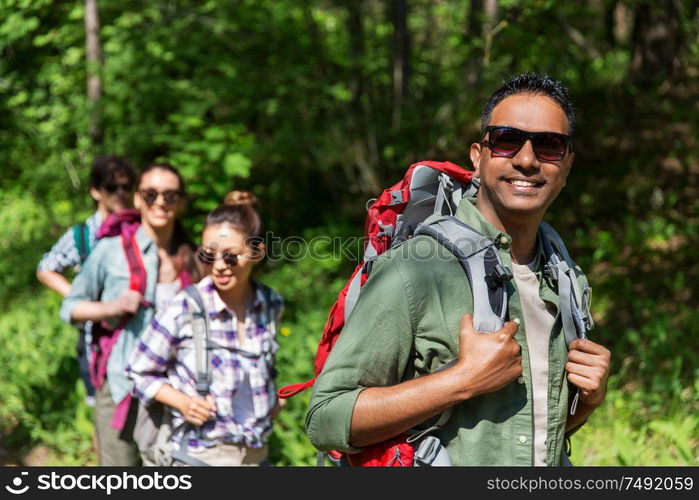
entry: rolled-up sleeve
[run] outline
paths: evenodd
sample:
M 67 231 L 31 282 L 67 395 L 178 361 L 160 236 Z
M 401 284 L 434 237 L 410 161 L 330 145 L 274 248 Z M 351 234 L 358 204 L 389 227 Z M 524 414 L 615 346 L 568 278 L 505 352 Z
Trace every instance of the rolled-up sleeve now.
M 104 242 L 100 242 L 95 248 L 85 262 L 81 271 L 76 277 L 72 283 L 70 292 L 63 300 L 61 308 L 59 313 L 62 320 L 70 324 L 77 323 L 72 320 L 73 310 L 78 303 L 86 301 L 98 301 L 100 300 L 106 277 L 106 273 L 104 265 L 104 259 L 108 250 L 108 245 Z
M 415 320 L 411 312 L 410 297 L 414 295 L 393 259 L 384 256 L 376 262 L 372 273 L 364 286 L 354 309 L 314 385 L 306 421 L 306 432 L 311 442 L 320 450 L 357 451 L 349 444 L 352 415 L 357 398 L 364 388 L 396 385 L 402 381 L 411 357 Z
M 178 320 L 183 311 L 182 300 L 173 300 L 167 308 L 154 318 L 142 334 L 136 349 L 131 354 L 126 371 L 134 386 L 136 396 L 145 404 L 153 400 L 162 386 L 168 382 L 167 369 L 174 360 L 176 355 L 176 337 L 179 333 Z

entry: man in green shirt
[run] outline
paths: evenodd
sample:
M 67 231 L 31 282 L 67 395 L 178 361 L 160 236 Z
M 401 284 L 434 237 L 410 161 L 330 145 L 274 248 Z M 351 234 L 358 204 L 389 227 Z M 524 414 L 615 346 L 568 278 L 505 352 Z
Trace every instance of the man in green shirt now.
M 610 360 L 610 351 L 590 340 L 579 339 L 565 346 L 557 288 L 544 273 L 539 226 L 546 211 L 565 184 L 574 159 L 571 142 L 574 125 L 574 111 L 564 86 L 544 75 L 528 73 L 512 78 L 493 94 L 482 113 L 482 141 L 471 145 L 470 157 L 481 185 L 476 199 L 463 200 L 454 216 L 494 242 L 503 264 L 514 269 L 514 279 L 508 286 L 508 321 L 501 330 L 491 333 L 475 332 L 472 320 L 473 302 L 469 283 L 457 259 L 440 251 L 438 242 L 425 235 L 417 236 L 378 258 L 356 305 L 315 384 L 306 421 L 307 434 L 317 449 L 353 452 L 398 435 L 452 408 L 450 420 L 436 432 L 454 465 L 561 465 L 565 438 L 577 429 L 604 400 Z M 571 261 L 581 288 L 588 284 L 581 270 Z M 574 413 L 571 403 L 577 386 L 581 392 Z M 436 373 L 437 369 L 456 358 L 456 363 Z

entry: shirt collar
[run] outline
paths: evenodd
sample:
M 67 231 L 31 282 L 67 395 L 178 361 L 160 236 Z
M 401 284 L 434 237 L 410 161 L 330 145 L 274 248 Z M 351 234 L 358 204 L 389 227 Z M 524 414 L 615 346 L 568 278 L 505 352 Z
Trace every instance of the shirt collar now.
M 154 245 L 154 241 L 149 237 L 145 230 L 141 224 L 138 228 L 135 234 L 136 241 L 142 253 L 146 253 L 151 246 Z
M 101 212 L 97 209 L 93 214 L 93 215 L 87 220 L 92 222 L 95 226 L 95 227 L 99 227 L 102 224 L 103 220 Z
M 475 205 L 476 201 L 475 197 L 463 199 L 459 205 L 454 215 L 459 220 L 463 222 L 473 229 L 482 234 L 493 241 L 498 248 L 509 250 L 512 239 L 508 234 L 500 231 L 485 219 Z
M 506 251 L 509 255 L 512 239 L 509 234 L 500 231 L 487 221 L 476 207 L 476 197 L 463 199 L 459 205 L 454 215 L 459 220 L 465 223 L 470 227 L 492 240 L 497 248 Z M 543 265 L 543 249 L 540 234 L 537 234 L 537 252 L 534 259 L 535 267 L 535 272 L 540 273 Z

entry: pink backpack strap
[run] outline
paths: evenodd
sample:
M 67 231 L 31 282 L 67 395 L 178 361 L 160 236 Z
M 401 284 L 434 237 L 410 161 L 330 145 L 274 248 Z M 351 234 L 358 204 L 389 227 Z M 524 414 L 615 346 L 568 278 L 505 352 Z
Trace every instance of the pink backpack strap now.
M 133 314 L 123 314 L 114 330 L 110 328 L 104 322 L 97 324 L 93 327 L 93 348 L 90 360 L 90 374 L 91 380 L 96 388 L 101 388 L 106 379 L 108 361 L 112 350 L 126 325 L 133 318 Z M 132 221 L 122 221 L 122 227 L 125 231 L 121 232 L 122 247 L 130 273 L 129 288 L 145 295 L 146 287 L 146 272 L 139 247 L 135 237 L 135 233 L 139 224 Z M 131 397 L 129 395 L 117 404 L 117 410 L 113 415 L 112 426 L 118 429 L 122 429 L 127 417 Z M 110 234 L 105 231 L 102 236 Z

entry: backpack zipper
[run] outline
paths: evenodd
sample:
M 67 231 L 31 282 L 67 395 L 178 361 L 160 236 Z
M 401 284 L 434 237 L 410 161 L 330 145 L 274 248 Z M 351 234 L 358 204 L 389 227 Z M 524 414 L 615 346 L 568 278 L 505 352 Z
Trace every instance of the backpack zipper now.
M 401 458 L 401 452 L 400 450 L 397 446 L 394 451 L 394 455 L 389 461 L 387 464 L 389 466 L 393 466 L 393 465 L 396 461 L 401 465 L 399 466 L 405 467 L 405 465 Z

